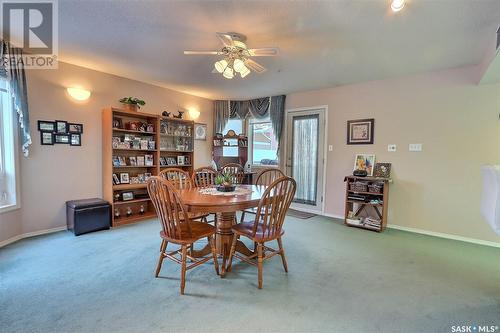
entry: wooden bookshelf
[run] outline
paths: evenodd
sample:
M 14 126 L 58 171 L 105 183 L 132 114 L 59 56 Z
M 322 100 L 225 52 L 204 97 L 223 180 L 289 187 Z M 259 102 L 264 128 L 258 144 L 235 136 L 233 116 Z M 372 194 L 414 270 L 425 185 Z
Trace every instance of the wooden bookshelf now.
M 381 232 L 385 230 L 387 223 L 387 219 L 389 195 L 389 185 L 392 181 L 388 178 L 368 177 L 347 176 L 344 180 L 346 184 L 344 225 L 379 232 Z M 357 191 L 352 189 L 351 185 L 356 182 L 361 182 L 367 185 L 379 184 L 384 186 L 381 193 L 377 193 L 369 190 L 369 189 Z M 380 221 L 380 226 L 374 226 L 363 222 L 366 217 L 373 218 Z M 350 211 L 357 218 L 361 218 L 362 223 L 356 224 L 349 221 Z M 352 199 L 357 196 L 360 199 Z
M 138 112 L 132 112 L 117 108 L 108 107 L 102 110 L 102 137 L 103 143 L 102 150 L 103 172 L 103 197 L 112 204 L 112 226 L 114 227 L 150 219 L 157 215 L 147 193 L 146 182 L 136 183 L 115 184 L 113 180 L 113 173 L 120 179 L 120 173 L 129 173 L 129 178 L 147 174 L 156 175 L 164 168 L 178 167 L 192 173 L 194 160 L 194 122 L 189 120 L 162 117 L 158 115 Z M 154 149 L 146 149 L 113 146 L 113 137 L 120 138 L 120 142 L 124 141 L 126 137 L 138 140 L 149 138 L 155 143 Z M 130 158 L 144 157 L 146 155 L 152 155 L 153 159 L 152 165 L 138 165 L 130 163 Z M 176 165 L 160 165 L 161 157 L 175 159 Z M 177 156 L 187 156 L 188 163 L 184 165 L 177 165 Z M 124 158 L 126 165 L 119 165 L 112 163 L 115 156 Z M 122 193 L 131 192 L 135 195 L 132 200 L 123 200 Z M 131 123 L 151 125 L 150 130 L 138 127 L 131 128 Z M 132 210 L 132 215 L 127 216 L 128 207 Z M 114 215 L 117 210 L 120 214 L 119 219 Z M 140 213 L 141 205 L 144 209 L 144 213 Z M 169 145 L 162 147 L 162 138 L 164 143 Z M 113 121 L 119 119 L 119 124 Z M 170 132 L 166 131 L 167 124 Z

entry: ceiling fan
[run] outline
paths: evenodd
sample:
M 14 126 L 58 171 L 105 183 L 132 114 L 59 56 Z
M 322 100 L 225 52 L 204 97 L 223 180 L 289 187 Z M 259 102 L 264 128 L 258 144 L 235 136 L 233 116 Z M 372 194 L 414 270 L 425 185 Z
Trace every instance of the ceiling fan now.
M 252 70 L 258 73 L 263 73 L 267 69 L 255 61 L 250 58 L 252 57 L 267 56 L 275 56 L 279 53 L 277 48 L 262 48 L 248 49 L 245 43 L 247 37 L 238 33 L 230 32 L 228 33 L 216 33 L 216 35 L 222 43 L 224 47 L 219 51 L 184 51 L 184 55 L 218 55 L 223 56 L 223 59 L 216 62 L 215 61 L 213 73 L 221 73 L 226 79 L 232 79 L 238 72 L 242 78 L 246 77 Z

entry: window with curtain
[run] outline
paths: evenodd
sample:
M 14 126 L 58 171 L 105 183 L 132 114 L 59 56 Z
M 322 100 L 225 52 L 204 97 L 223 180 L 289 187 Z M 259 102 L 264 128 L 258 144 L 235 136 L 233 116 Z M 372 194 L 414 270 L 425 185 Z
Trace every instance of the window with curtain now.
M 8 88 L 8 84 L 6 80 L 0 80 L 0 166 L 0 212 L 3 211 L 18 207 L 16 176 L 16 151 L 15 128 L 16 130 L 12 101 Z
M 249 123 L 249 160 L 254 165 L 278 165 L 278 148 L 279 144 L 275 137 L 275 136 L 271 121 L 267 118 L 265 119 L 251 119 Z

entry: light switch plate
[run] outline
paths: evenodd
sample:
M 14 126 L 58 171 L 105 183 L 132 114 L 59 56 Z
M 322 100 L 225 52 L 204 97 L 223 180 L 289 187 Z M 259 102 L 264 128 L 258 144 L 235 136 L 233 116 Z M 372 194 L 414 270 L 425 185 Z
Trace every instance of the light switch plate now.
M 328 151 L 331 152 L 333 151 L 333 146 L 332 145 L 328 145 Z
M 390 152 L 396 152 L 397 150 L 397 145 L 395 144 L 389 144 L 387 150 Z
M 422 151 L 422 144 L 409 144 L 409 151 L 412 152 L 418 152 Z

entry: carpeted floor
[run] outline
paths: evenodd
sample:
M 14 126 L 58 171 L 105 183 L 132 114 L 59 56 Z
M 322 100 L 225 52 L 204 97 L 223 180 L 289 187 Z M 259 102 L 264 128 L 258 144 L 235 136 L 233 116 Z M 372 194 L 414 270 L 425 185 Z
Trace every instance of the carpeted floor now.
M 205 264 L 188 272 L 185 297 L 179 295 L 179 265 L 166 260 L 159 280 L 153 277 L 160 241 L 158 236 L 159 224 L 154 221 L 76 237 L 66 231 L 24 240 L 0 249 L 0 332 L 292 332 L 452 332 L 451 325 L 500 325 L 500 249 L 493 248 L 390 230 L 381 234 L 346 227 L 330 219 L 315 217 L 306 221 L 287 217 L 284 245 L 288 255 L 289 273 L 285 274 L 278 256 L 264 264 L 264 290 L 257 290 L 257 269 L 246 264 L 236 264 L 224 280 L 215 275 L 212 264 Z

